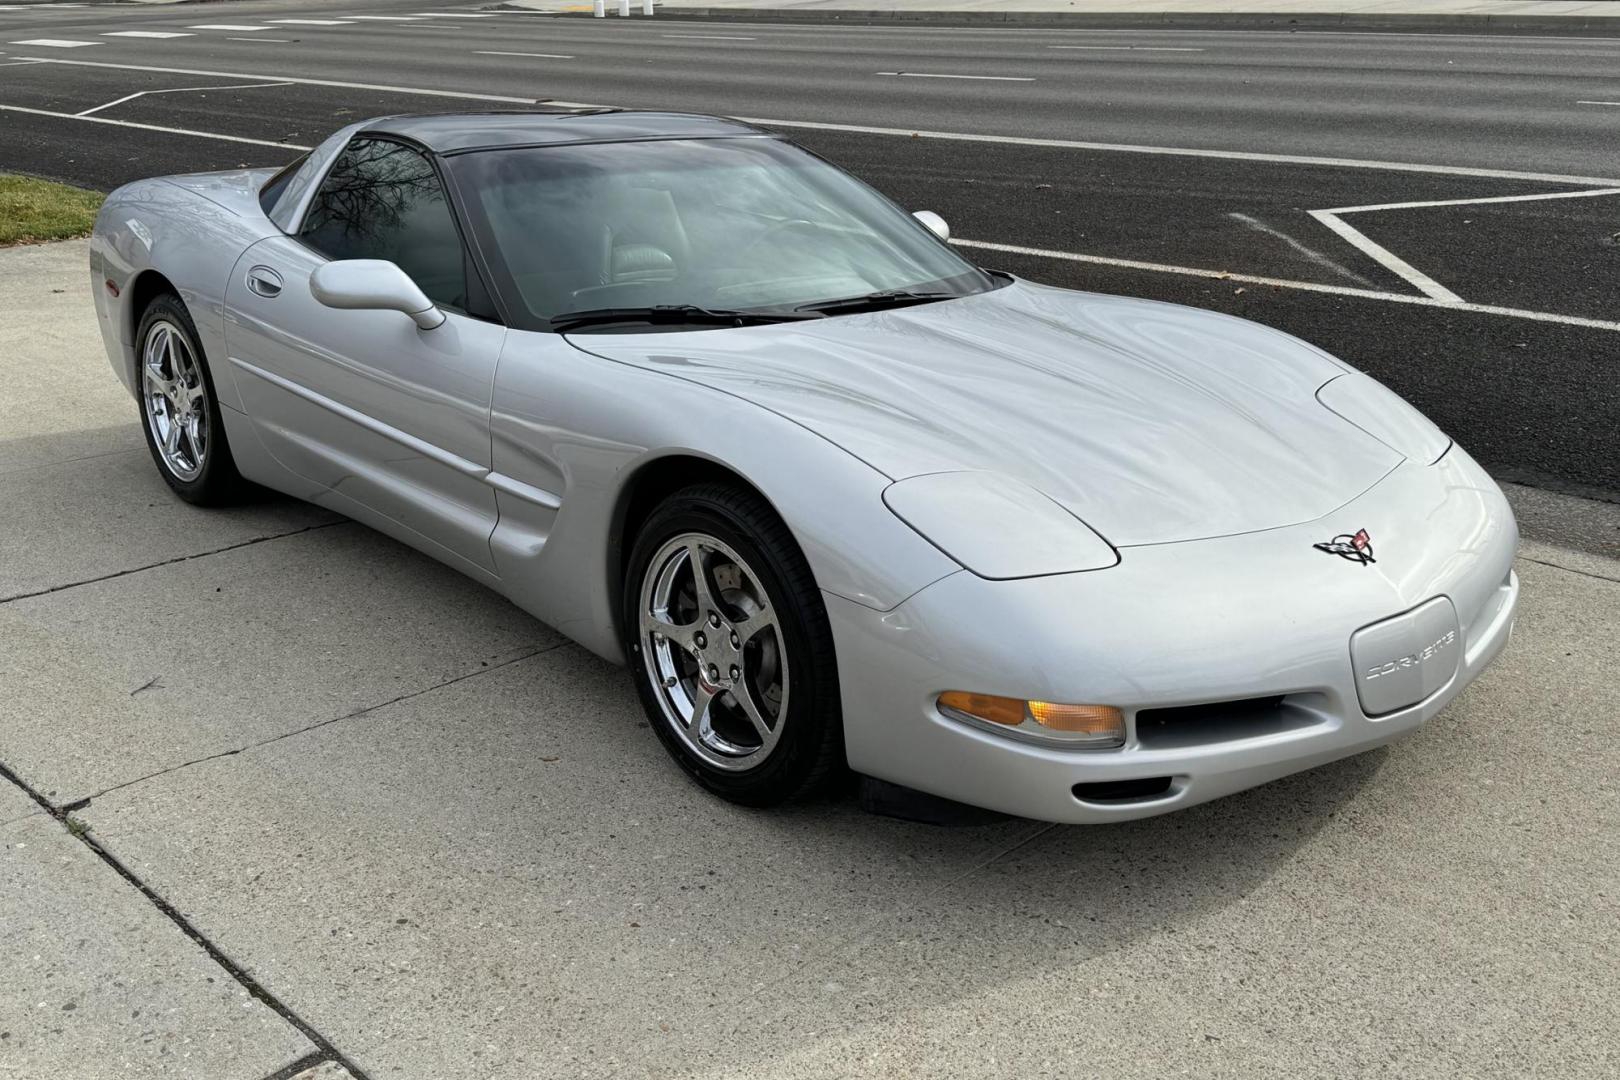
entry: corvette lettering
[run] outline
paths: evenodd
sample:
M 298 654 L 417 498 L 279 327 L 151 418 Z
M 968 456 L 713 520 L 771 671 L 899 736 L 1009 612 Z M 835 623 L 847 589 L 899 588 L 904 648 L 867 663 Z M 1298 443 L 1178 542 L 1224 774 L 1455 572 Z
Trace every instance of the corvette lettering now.
M 1365 672 L 1363 678 L 1368 681 L 1392 674 L 1400 670 L 1417 667 L 1430 660 L 1455 643 L 1457 635 L 1456 630 L 1450 630 L 1435 641 L 1421 650 L 1369 668 Z

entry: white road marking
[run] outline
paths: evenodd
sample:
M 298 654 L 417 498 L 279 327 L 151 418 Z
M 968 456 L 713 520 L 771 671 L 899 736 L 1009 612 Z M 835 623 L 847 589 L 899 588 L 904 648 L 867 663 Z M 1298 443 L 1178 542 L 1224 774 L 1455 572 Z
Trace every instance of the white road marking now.
M 1580 105 L 1611 106 L 1620 106 L 1620 101 L 1579 100 L 1576 103 Z
M 1463 303 L 1460 297 L 1341 219 L 1338 215 L 1380 211 L 1537 201 L 1604 196 L 1620 194 L 1620 188 L 1605 188 L 1592 190 L 1512 196 L 1498 196 L 1469 199 L 1429 200 L 1344 207 L 1309 211 L 1311 216 L 1372 258 L 1438 301 L 1449 303 Z
M 1561 174 L 1447 165 L 1151 145 L 1107 143 L 974 133 L 953 132 L 757 117 L 737 116 L 743 122 L 772 127 L 805 129 L 1049 148 L 1293 164 L 1579 185 L 1620 186 L 1620 178 Z M 533 105 L 538 99 L 469 92 L 295 77 L 276 74 L 231 72 L 35 57 L 29 59 L 61 65 L 249 79 L 278 80 L 296 84 L 326 86 Z M 567 108 L 602 108 L 602 103 L 550 100 L 546 104 Z
M 1500 179 L 1572 184 L 1616 185 L 1620 180 L 1613 177 L 1597 177 L 1445 165 L 1212 149 L 1090 142 L 1086 141 L 897 128 L 863 125 L 737 116 L 743 122 L 774 127 L 837 131 L 882 135 L 1064 149 L 1235 160 Z M 60 63 L 86 63 L 90 62 L 54 61 Z
M 101 42 L 64 39 L 43 38 L 39 39 L 22 40 L 9 42 L 10 44 L 27 46 L 59 48 L 73 48 L 105 44 Z
M 352 25 L 348 20 L 299 19 L 298 19 L 278 19 L 268 20 L 271 24 L 286 25 L 335 26 Z
M 475 50 L 474 53 L 478 55 L 486 55 L 539 58 L 560 59 L 566 60 L 576 58 L 572 55 L 562 54 L 548 54 L 524 52 L 516 52 L 485 50 Z
M 1377 289 L 1377 285 L 1373 282 L 1322 253 L 1316 251 L 1284 233 L 1267 225 L 1253 217 L 1245 214 L 1233 212 L 1226 215 L 1256 231 L 1280 240 L 1312 262 L 1332 271 L 1369 289 Z
M 292 39 L 264 38 L 228 37 L 227 40 L 238 41 L 273 43 L 291 43 Z
M 1136 45 L 1114 46 L 1080 45 L 1047 45 L 1047 49 L 1066 50 L 1112 51 L 1199 52 L 1207 51 L 1202 47 L 1160 46 L 1140 46 Z
M 201 24 L 193 25 L 188 29 L 207 30 L 216 30 L 242 32 L 259 32 L 271 29 L 268 25 L 232 24 Z
M 1341 220 L 1329 211 L 1313 210 L 1310 215 L 1362 252 L 1436 301 L 1451 305 L 1464 304 L 1462 298 L 1367 236 Z
M 353 20 L 378 21 L 418 21 L 430 17 L 423 15 L 393 16 L 365 15 L 344 15 L 345 19 Z
M 11 112 L 116 126 L 133 129 L 199 137 L 223 141 L 301 151 L 306 151 L 313 148 L 297 144 L 270 141 L 216 133 L 118 120 L 96 116 L 79 116 L 74 114 L 0 104 L 0 111 Z
M 1462 302 L 1454 303 L 1441 301 L 1431 297 L 1265 277 L 1199 268 L 1195 268 L 963 239 L 952 239 L 951 243 L 960 246 L 1065 261 L 1110 266 L 1119 268 L 1267 286 L 1410 305 L 1440 308 L 1451 311 L 1492 315 L 1620 332 L 1620 322 L 1530 310 Z
M 758 40 L 750 36 L 699 34 L 662 34 L 661 37 L 671 39 L 727 40 L 748 41 Z
M 272 87 L 284 86 L 289 84 L 279 82 L 269 82 L 158 89 L 131 93 L 123 97 L 75 114 L 79 118 L 87 117 L 118 105 L 147 95 L 185 92 Z
M 1032 77 L 1011 77 L 956 74 L 923 73 L 895 71 L 881 71 L 873 74 L 880 76 L 950 79 L 985 81 L 1009 81 L 1028 82 L 1037 81 Z
M 0 67 L 11 66 L 21 66 L 39 63 L 42 61 L 32 60 L 16 60 L 12 61 L 0 62 Z
M 186 69 L 169 67 L 82 61 L 70 61 L 53 58 L 27 57 L 38 62 L 74 66 L 207 76 L 255 80 L 278 81 L 290 84 L 321 86 L 351 89 L 361 89 L 461 99 L 532 105 L 539 99 L 522 97 L 334 80 L 327 80 L 260 73 L 226 72 L 202 69 Z M 547 101 L 551 104 L 566 107 L 591 107 L 580 103 Z M 207 134 L 194 132 L 183 132 L 189 134 Z
M 195 35 L 184 32 L 172 32 L 132 30 L 128 31 L 106 32 L 99 36 L 156 39 L 167 39 L 178 38 Z
M 1620 194 L 1620 187 L 1574 191 L 1461 199 L 1416 201 L 1330 208 L 1324 212 L 1338 214 L 1465 205 L 1522 202 L 1594 197 Z
M 436 13 L 417 13 L 419 17 L 436 18 L 487 18 L 498 17 L 498 15 L 491 13 Z

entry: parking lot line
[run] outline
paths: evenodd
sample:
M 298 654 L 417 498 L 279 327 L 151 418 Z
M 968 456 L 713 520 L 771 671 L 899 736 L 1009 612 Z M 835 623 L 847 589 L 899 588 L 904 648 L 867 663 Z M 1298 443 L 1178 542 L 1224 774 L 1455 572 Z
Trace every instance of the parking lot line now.
M 1431 296 L 1395 293 L 1319 283 L 1281 279 L 1202 268 L 1188 267 L 965 239 L 951 239 L 953 245 L 1063 261 L 1109 266 L 1124 269 L 1258 285 L 1410 305 L 1442 308 L 1453 311 L 1491 315 L 1610 331 L 1620 332 L 1620 322 L 1547 312 L 1471 303 L 1465 301 L 1449 302 Z
M 313 149 L 304 145 L 165 126 L 117 120 L 93 115 L 84 115 L 0 104 L 0 111 L 110 125 L 149 131 L 197 137 L 230 142 L 301 151 Z

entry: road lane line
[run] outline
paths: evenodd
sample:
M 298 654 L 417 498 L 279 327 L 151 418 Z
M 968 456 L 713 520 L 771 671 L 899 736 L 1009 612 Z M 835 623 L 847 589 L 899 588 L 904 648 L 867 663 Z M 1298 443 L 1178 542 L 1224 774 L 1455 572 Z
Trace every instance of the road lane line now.
M 742 122 L 771 127 L 1026 146 L 1053 149 L 1127 153 L 1301 165 L 1609 187 L 1620 185 L 1620 178 L 1562 174 L 1434 164 L 1136 144 L 1124 144 L 975 133 L 955 132 L 743 116 L 734 117 Z M 52 57 L 28 57 L 33 60 L 60 65 L 251 79 L 277 80 L 298 84 L 336 87 L 521 104 L 537 104 L 539 99 L 465 92 L 298 77 L 269 73 L 247 73 L 75 60 Z M 547 99 L 547 104 L 565 108 L 600 108 L 604 104 Z
M 1474 167 L 1256 152 L 1134 144 L 1103 143 L 1086 141 L 897 128 L 851 124 L 738 116 L 737 120 L 762 126 L 847 132 L 851 133 L 1029 146 L 1043 148 L 1144 154 L 1303 165 L 1570 184 L 1611 185 L 1620 184 L 1618 178 L 1542 173 Z M 88 61 L 52 60 L 63 64 L 93 64 Z
M 661 34 L 660 37 L 671 39 L 725 40 L 748 41 L 758 40 L 757 38 L 749 36 L 706 34 Z
M 270 24 L 283 25 L 320 26 L 334 26 L 353 25 L 347 20 L 305 19 L 295 18 L 291 19 L 277 19 L 267 20 Z
M 292 39 L 266 38 L 228 37 L 227 40 L 252 42 L 275 43 L 291 43 Z
M 271 29 L 271 27 L 263 25 L 235 24 L 223 23 L 225 24 L 199 24 L 188 27 L 189 29 L 230 31 L 241 32 L 258 32 Z
M 75 114 L 0 104 L 1 111 L 108 125 L 141 130 L 198 137 L 223 141 L 298 151 L 309 151 L 312 147 L 296 144 L 263 140 L 195 130 L 125 121 L 96 116 L 80 116 Z
M 565 54 L 549 54 L 525 52 L 518 52 L 487 50 L 473 50 L 475 55 L 486 55 L 520 57 L 543 58 L 569 60 L 574 59 L 575 55 Z
M 1429 296 L 1412 295 L 1195 268 L 963 239 L 952 239 L 952 245 L 1064 261 L 1109 266 L 1118 268 L 1267 286 L 1394 303 L 1439 308 L 1449 311 L 1491 315 L 1620 332 L 1620 323 L 1577 316 L 1464 302 L 1454 303 L 1441 301 Z
M 970 80 L 981 81 L 1006 81 L 1029 82 L 1037 81 L 1032 77 L 1013 77 L 954 74 L 924 73 L 899 71 L 881 71 L 873 74 L 880 76 Z
M 166 39 L 179 38 L 196 35 L 184 32 L 172 32 L 132 30 L 128 31 L 104 32 L 100 36 L 108 37 L 141 38 L 148 39 Z
M 1117 46 L 1079 45 L 1049 45 L 1045 48 L 1059 50 L 1118 51 L 1190 52 L 1202 52 L 1207 50 L 1202 47 L 1148 46 L 1131 45 Z
M 1608 106 L 1620 106 L 1620 101 L 1579 100 L 1576 104 L 1583 105 Z
M 194 75 L 256 80 L 277 81 L 298 85 L 308 85 L 352 89 L 361 89 L 439 97 L 530 105 L 537 104 L 539 99 L 511 96 L 334 80 L 328 80 L 260 73 L 225 72 L 205 69 L 188 69 L 160 66 L 72 61 L 46 57 L 24 57 L 39 62 L 72 66 Z M 576 103 L 547 102 L 564 107 L 592 107 Z
M 120 98 L 75 114 L 76 117 L 87 117 L 118 105 L 149 95 L 186 92 L 274 87 L 284 86 L 290 84 L 278 82 L 269 82 L 158 89 L 135 92 Z
M 1226 216 L 1243 224 L 1253 230 L 1280 240 L 1313 263 L 1358 283 L 1365 288 L 1378 289 L 1376 284 L 1326 255 L 1311 248 L 1283 232 L 1267 225 L 1252 216 L 1232 211 Z
M 342 17 L 349 20 L 380 21 L 399 21 L 404 22 L 417 21 L 429 18 L 429 16 L 421 15 L 395 16 L 363 15 L 346 15 Z
M 1452 305 L 1464 303 L 1462 298 L 1364 234 L 1341 220 L 1330 211 L 1313 210 L 1308 213 L 1347 242 L 1436 301 Z
M 106 44 L 96 41 L 87 41 L 68 39 L 43 38 L 39 39 L 12 41 L 8 44 L 38 47 L 65 48 L 73 48 Z

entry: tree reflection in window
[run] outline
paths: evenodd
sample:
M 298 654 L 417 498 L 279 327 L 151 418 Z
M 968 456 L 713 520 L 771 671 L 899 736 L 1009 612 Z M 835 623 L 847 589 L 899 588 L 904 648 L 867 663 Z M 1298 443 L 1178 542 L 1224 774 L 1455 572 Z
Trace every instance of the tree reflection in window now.
M 465 278 L 462 246 L 440 182 L 427 158 L 409 147 L 389 140 L 357 138 L 339 155 L 313 199 L 300 234 L 307 244 L 332 259 L 381 259 L 397 263 L 433 301 L 459 309 L 465 307 Z

